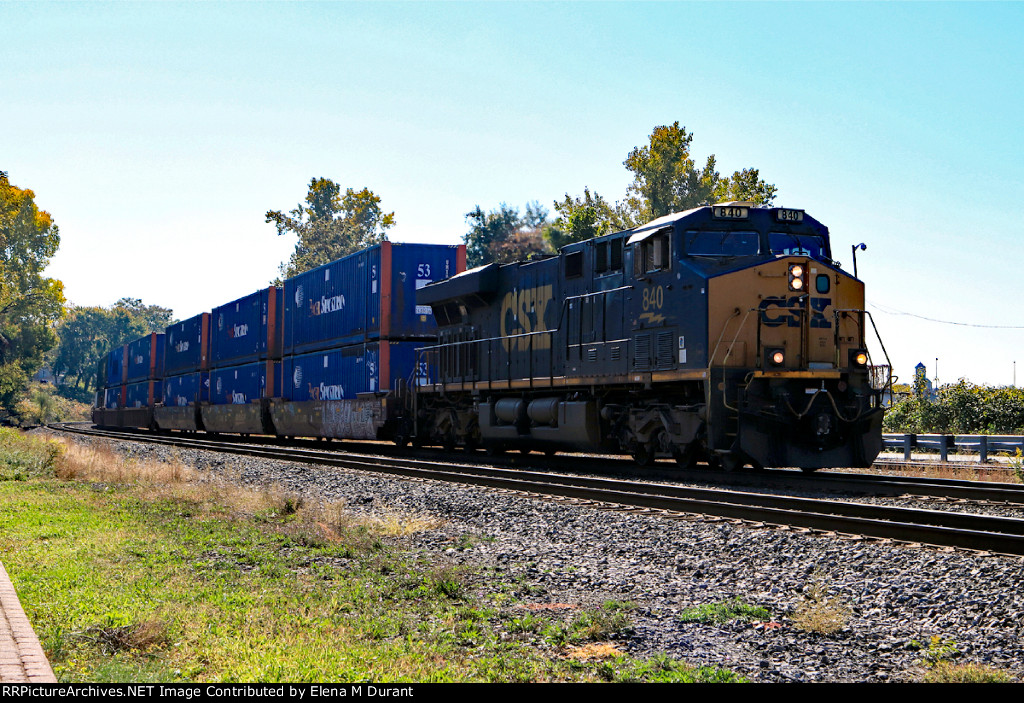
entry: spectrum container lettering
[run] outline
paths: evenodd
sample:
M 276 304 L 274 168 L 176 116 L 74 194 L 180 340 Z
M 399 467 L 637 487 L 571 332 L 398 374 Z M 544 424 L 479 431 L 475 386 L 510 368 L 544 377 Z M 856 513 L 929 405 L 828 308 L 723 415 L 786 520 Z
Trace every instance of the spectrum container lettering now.
M 416 305 L 416 291 L 431 282 L 452 276 L 465 269 L 466 254 L 465 245 L 436 245 L 384 242 L 378 245 L 324 265 L 285 281 L 284 292 L 285 319 L 284 338 L 284 355 L 292 355 L 384 339 L 430 339 L 438 333 L 430 307 Z
M 203 313 L 165 328 L 165 374 L 172 375 L 208 370 L 210 313 Z
M 151 333 L 128 344 L 127 347 L 126 382 L 130 383 L 162 377 L 164 370 L 163 366 L 164 358 L 164 333 Z
M 269 358 L 280 358 L 280 339 L 282 323 L 280 314 L 283 289 L 271 286 L 212 310 L 210 321 L 210 368 L 241 364 Z

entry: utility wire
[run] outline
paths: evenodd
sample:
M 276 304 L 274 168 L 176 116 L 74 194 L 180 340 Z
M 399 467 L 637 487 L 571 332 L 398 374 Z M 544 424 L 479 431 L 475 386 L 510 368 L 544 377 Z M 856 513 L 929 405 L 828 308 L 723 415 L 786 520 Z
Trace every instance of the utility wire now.
M 990 325 L 941 320 L 920 315 L 899 310 L 888 306 L 884 306 L 874 302 L 868 303 L 880 312 L 886 314 L 908 316 L 927 321 L 936 323 L 976 328 L 997 329 L 1014 329 L 1019 330 L 1024 329 L 1024 326 L 1016 325 Z

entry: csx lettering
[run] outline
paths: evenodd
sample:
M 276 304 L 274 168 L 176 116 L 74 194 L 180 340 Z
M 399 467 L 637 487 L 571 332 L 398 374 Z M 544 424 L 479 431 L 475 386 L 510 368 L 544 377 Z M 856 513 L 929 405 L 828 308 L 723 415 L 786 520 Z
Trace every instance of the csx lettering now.
M 794 296 L 787 298 L 781 297 L 766 297 L 759 305 L 761 321 L 765 326 L 774 327 L 785 325 L 789 327 L 800 327 L 802 318 L 801 312 L 804 308 L 803 296 Z M 825 317 L 824 312 L 831 303 L 831 298 L 817 298 L 811 297 L 809 306 L 810 316 L 810 328 L 832 328 L 831 322 Z
M 500 329 L 502 337 L 548 331 L 545 315 L 553 295 L 553 286 L 549 284 L 518 291 L 511 291 L 505 295 L 502 305 L 502 312 L 500 320 Z M 537 349 L 550 349 L 551 335 L 544 334 L 531 337 L 520 337 L 516 339 L 505 339 L 503 343 L 507 351 Z

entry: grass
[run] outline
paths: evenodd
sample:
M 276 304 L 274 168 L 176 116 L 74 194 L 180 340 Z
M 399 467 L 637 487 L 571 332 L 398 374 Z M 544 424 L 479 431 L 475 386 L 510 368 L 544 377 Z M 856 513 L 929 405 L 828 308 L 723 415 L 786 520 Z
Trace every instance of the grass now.
M 435 554 L 410 552 L 403 541 L 407 535 L 444 526 L 435 519 L 408 514 L 366 520 L 345 511 L 343 504 L 320 505 L 286 490 L 254 491 L 210 480 L 177 461 L 162 463 L 125 459 L 104 448 L 63 447 L 0 429 L 0 490 L 0 554 L 59 679 L 64 682 L 413 681 L 716 681 L 737 679 L 726 670 L 690 667 L 666 657 L 636 661 L 607 641 L 629 631 L 632 604 L 609 601 L 600 607 L 526 612 L 515 601 L 515 594 L 530 594 L 529 584 L 494 583 L 475 571 L 440 562 Z
M 677 617 L 684 622 L 693 622 L 709 624 L 723 624 L 735 619 L 764 621 L 771 620 L 771 613 L 764 607 L 748 605 L 740 597 L 710 604 L 705 604 L 684 610 Z
M 1014 678 L 1005 671 L 977 663 L 955 662 L 961 655 L 960 649 L 954 640 L 937 636 L 932 636 L 927 645 L 915 640 L 911 644 L 922 651 L 921 663 L 927 668 L 922 680 L 926 683 L 1012 683 Z

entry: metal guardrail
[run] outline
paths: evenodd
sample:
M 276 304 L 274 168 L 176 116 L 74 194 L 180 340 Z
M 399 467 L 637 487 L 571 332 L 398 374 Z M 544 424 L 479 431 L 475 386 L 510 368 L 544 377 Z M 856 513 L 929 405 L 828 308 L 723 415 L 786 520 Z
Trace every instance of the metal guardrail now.
M 929 434 L 883 434 L 883 444 L 886 449 L 903 449 L 904 461 L 910 461 L 913 449 L 937 450 L 940 455 L 940 460 L 944 462 L 948 460 L 948 454 L 951 449 L 955 451 L 978 452 L 978 462 L 983 463 L 988 461 L 990 452 L 1003 452 L 1012 453 L 1017 449 L 1024 451 L 1024 435 L 951 435 Z

